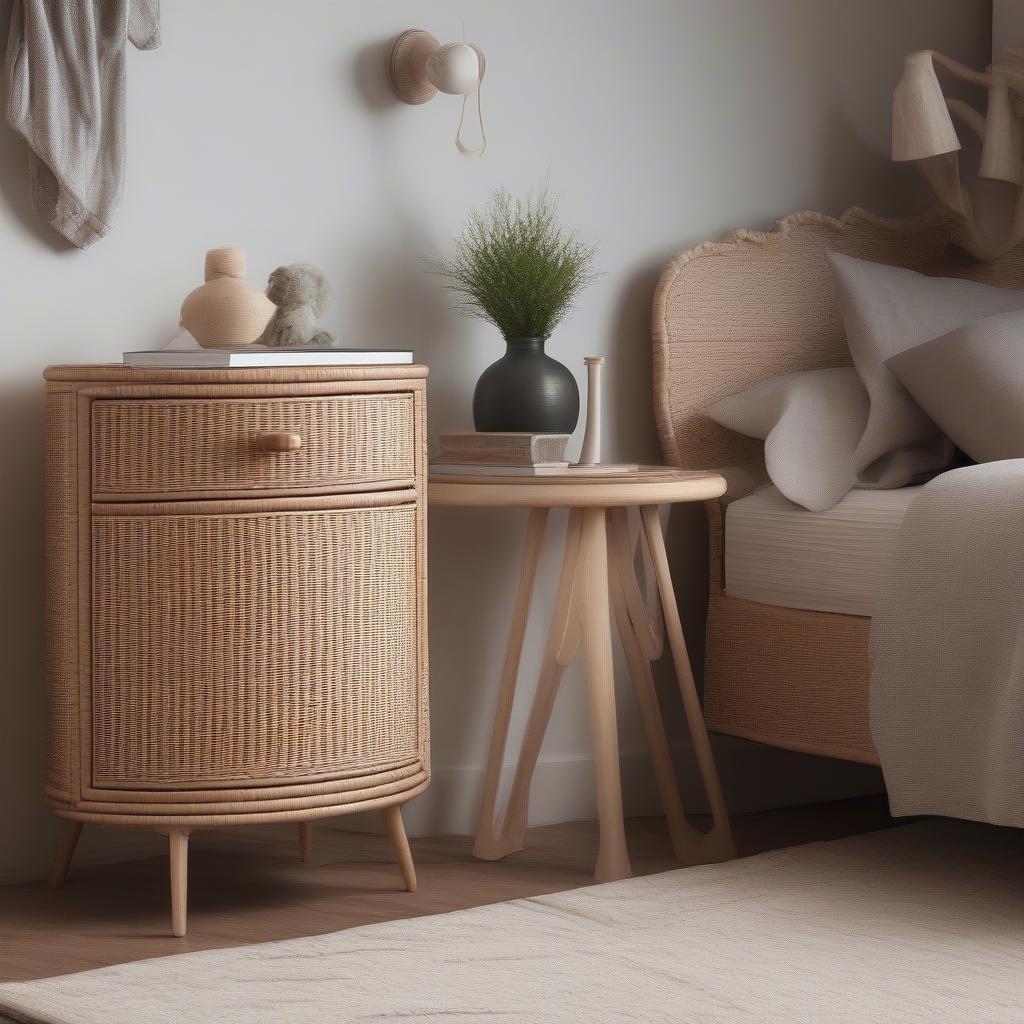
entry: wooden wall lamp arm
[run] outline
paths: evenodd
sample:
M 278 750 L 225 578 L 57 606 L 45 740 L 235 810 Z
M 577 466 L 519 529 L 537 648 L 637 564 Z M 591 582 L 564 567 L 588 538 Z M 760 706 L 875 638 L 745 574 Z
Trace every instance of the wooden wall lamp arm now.
M 986 72 L 979 72 L 948 57 L 938 51 L 927 50 L 925 52 L 930 58 L 935 66 L 944 70 L 957 79 L 971 83 L 987 89 L 995 82 L 992 75 Z

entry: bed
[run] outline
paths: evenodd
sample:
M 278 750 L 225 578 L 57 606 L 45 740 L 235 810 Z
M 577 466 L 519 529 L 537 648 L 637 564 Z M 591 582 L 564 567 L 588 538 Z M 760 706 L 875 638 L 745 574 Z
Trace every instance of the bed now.
M 873 588 L 885 566 L 885 536 L 897 527 L 909 496 L 877 500 L 855 490 L 832 511 L 832 531 L 822 515 L 786 507 L 767 493 L 762 444 L 713 423 L 703 412 L 716 401 L 778 373 L 850 365 L 834 282 L 825 260 L 826 250 L 942 276 L 955 276 L 1006 287 L 1024 287 L 1024 256 L 1020 248 L 991 263 L 978 263 L 953 244 L 954 226 L 946 212 L 936 209 L 912 219 L 890 220 L 853 208 L 837 219 L 817 212 L 799 212 L 781 220 L 772 232 L 737 230 L 718 242 L 704 242 L 675 255 L 663 273 L 655 295 L 653 317 L 654 404 L 660 442 L 666 462 L 689 469 L 720 468 L 731 482 L 727 496 L 708 503 L 710 580 L 704 692 L 706 717 L 711 730 L 789 749 L 877 765 L 868 723 L 868 631 Z M 851 564 L 851 551 L 870 552 L 862 565 Z M 836 573 L 836 566 L 845 566 L 830 586 L 817 574 Z

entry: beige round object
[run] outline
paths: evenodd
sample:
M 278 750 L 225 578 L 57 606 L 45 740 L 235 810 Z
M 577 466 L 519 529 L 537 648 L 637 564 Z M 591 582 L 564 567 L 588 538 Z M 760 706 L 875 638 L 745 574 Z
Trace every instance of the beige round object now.
M 392 49 L 390 65 L 390 77 L 396 95 L 404 102 L 411 104 L 421 104 L 432 99 L 438 90 L 428 79 L 426 68 L 428 58 L 440 45 L 436 37 L 423 30 L 408 30 L 399 36 Z
M 205 263 L 205 283 L 187 296 L 181 307 L 181 323 L 204 348 L 232 348 L 256 343 L 274 314 L 275 306 L 263 293 L 247 284 L 244 279 L 246 268 L 245 252 L 241 247 L 231 246 L 208 250 Z

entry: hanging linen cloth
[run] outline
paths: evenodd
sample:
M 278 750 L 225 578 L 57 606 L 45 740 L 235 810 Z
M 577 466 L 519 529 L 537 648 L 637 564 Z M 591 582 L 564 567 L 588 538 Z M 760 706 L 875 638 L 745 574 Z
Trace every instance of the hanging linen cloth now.
M 109 231 L 122 194 L 125 162 L 125 55 L 127 40 L 142 50 L 159 46 L 159 0 L 15 0 L 6 56 L 8 91 L 7 120 L 28 142 L 31 193 L 34 209 L 74 245 L 85 249 Z

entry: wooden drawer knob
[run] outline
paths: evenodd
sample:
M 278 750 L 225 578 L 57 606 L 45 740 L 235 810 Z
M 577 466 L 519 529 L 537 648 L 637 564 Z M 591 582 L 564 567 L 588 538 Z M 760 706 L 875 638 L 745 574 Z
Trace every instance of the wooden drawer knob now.
M 262 431 L 257 436 L 257 445 L 261 451 L 270 452 L 288 452 L 300 450 L 303 440 L 299 434 L 285 431 Z

